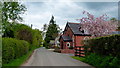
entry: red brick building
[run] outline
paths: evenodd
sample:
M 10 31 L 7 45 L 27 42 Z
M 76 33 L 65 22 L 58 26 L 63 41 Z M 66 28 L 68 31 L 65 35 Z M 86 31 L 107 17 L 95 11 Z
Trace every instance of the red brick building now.
M 64 54 L 65 52 L 68 53 L 67 51 L 64 51 L 66 49 L 71 49 L 71 46 L 74 50 L 74 47 L 79 46 L 83 46 L 82 41 L 85 37 L 89 37 L 91 36 L 84 31 L 85 30 L 80 31 L 80 25 L 81 27 L 80 23 L 73 23 L 67 22 L 67 23 L 64 30 L 62 35 L 61 35 L 59 40 L 60 42 L 60 46 L 61 50 L 63 50 Z M 71 52 L 73 52 L 72 50 Z M 69 51 L 69 53 L 70 53 L 70 52 Z

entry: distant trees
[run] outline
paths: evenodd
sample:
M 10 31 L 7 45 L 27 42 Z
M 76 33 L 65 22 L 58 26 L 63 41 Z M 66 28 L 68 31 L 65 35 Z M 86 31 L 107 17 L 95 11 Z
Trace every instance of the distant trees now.
M 81 29 L 79 30 L 84 30 L 85 33 L 88 33 L 95 37 L 97 37 L 104 36 L 109 34 L 117 29 L 117 22 L 112 22 L 114 21 L 108 20 L 107 19 L 107 15 L 103 15 L 99 17 L 95 18 L 94 15 L 91 14 L 85 11 L 82 13 L 87 15 L 87 17 L 83 17 L 82 19 L 76 19 L 81 22 L 81 27 L 80 25 Z M 111 19 L 114 20 L 115 21 L 115 19 Z
M 118 19 L 114 18 L 109 19 L 114 22 L 117 21 L 117 20 Z
M 58 25 L 57 25 L 55 20 L 54 22 L 54 16 L 52 16 L 52 17 L 47 28 L 46 35 L 44 40 L 45 40 L 44 46 L 49 47 L 50 45 L 49 46 L 50 40 L 55 40 L 55 39 L 58 35 L 60 29 Z M 46 26 L 45 24 L 44 26 Z M 45 27 L 45 29 L 46 29 L 46 28 Z
M 47 24 L 44 24 L 42 28 L 42 34 L 44 40 L 45 38 L 48 26 Z
M 16 24 L 18 25 L 14 26 L 15 30 L 14 28 L 15 39 L 16 38 L 20 40 L 25 40 L 32 44 L 32 40 L 33 38 L 32 34 L 32 30 L 29 26 L 22 24 Z
M 32 45 L 35 46 L 40 47 L 41 44 L 42 46 L 43 38 L 42 40 L 43 36 L 42 38 L 42 32 L 37 29 L 33 29 L 35 30 L 32 30 L 32 36 L 33 34 L 32 38 L 33 36 L 32 41 Z
M 42 29 L 44 30 L 42 31 L 46 31 L 48 27 L 48 25 L 46 24 L 44 24 Z
M 118 20 L 115 18 L 111 18 L 110 20 L 114 23 L 115 22 L 119 23 L 117 24 L 118 26 L 117 30 L 120 30 L 120 20 Z
M 24 40 L 28 42 L 34 46 L 40 46 L 43 40 L 42 39 L 42 35 L 41 34 L 42 32 L 37 29 L 32 29 L 31 27 L 24 24 L 17 24 L 13 27 L 14 29 L 14 38 L 16 38 L 20 40 Z

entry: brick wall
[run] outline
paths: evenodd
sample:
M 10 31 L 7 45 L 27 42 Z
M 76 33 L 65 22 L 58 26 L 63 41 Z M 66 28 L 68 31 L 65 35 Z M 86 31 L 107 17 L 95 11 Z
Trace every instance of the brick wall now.
M 67 53 L 74 54 L 75 51 L 70 49 L 61 49 L 61 53 L 66 53 L 69 54 Z
M 70 36 L 72 39 L 73 33 L 69 27 L 65 28 L 68 30 L 64 32 L 65 37 L 66 36 Z
M 85 36 L 75 36 L 75 46 L 82 46 L 83 44 L 82 45 L 82 40 L 83 40 Z

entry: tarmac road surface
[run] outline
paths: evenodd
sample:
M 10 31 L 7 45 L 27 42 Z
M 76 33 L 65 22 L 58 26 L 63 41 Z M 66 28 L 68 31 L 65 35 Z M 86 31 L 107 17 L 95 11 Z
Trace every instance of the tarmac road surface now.
M 68 55 L 66 54 L 56 53 L 48 50 L 44 48 L 40 48 L 36 49 L 32 55 L 26 63 L 21 66 L 81 66 L 79 67 L 84 66 L 85 66 L 90 68 L 91 66 L 87 64 L 80 61 L 76 60 L 72 58 Z

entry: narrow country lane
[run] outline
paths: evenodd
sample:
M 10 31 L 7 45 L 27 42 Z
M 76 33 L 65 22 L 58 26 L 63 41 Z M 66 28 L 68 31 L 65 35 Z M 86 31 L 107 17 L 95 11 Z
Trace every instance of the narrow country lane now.
M 58 53 L 52 52 L 44 48 L 39 48 L 35 50 L 33 54 L 27 62 L 23 65 L 21 66 L 91 66 L 87 64 L 79 61 L 71 58 L 69 55 Z

